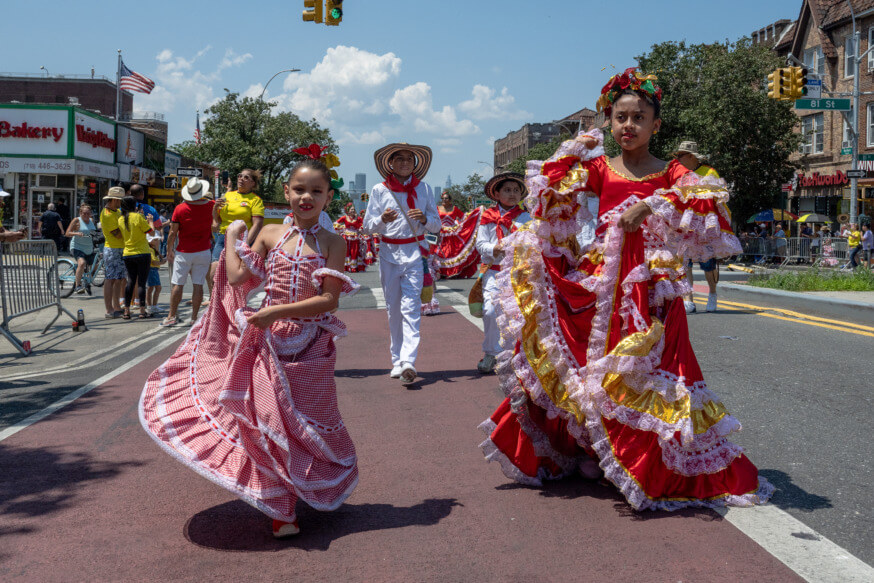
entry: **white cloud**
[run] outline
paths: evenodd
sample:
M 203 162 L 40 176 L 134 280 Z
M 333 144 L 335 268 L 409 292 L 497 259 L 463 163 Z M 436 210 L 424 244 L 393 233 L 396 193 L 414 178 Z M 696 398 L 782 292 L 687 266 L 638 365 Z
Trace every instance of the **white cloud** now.
M 411 122 L 415 130 L 430 133 L 457 136 L 468 135 L 478 133 L 479 129 L 472 121 L 464 119 L 458 120 L 454 108 L 446 106 L 439 110 L 434 109 L 430 86 L 424 82 L 417 83 L 396 91 L 389 103 L 392 112 L 401 117 L 403 121 Z
M 369 131 L 358 134 L 348 131 L 343 134 L 337 141 L 342 145 L 348 144 L 361 145 L 369 145 L 382 144 L 387 141 L 381 132 L 375 130 L 373 131 Z
M 495 89 L 478 84 L 473 87 L 472 98 L 459 104 L 458 109 L 474 119 L 523 119 L 532 115 L 515 107 L 515 98 L 511 95 L 506 87 L 502 89 L 500 95 L 496 95 Z
M 225 69 L 242 65 L 252 58 L 251 52 L 240 55 L 236 54 L 231 48 L 227 49 L 223 58 L 218 68 L 218 72 Z

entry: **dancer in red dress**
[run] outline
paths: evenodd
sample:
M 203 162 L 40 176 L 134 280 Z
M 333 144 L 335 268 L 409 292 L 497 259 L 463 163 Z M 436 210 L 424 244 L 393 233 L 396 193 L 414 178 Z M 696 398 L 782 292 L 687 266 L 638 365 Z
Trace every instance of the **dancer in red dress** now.
M 373 235 L 364 234 L 361 230 L 361 253 L 363 256 L 365 265 L 372 265 L 376 260 L 376 254 L 378 251 L 375 245 L 377 237 Z M 359 213 L 359 219 L 362 224 L 366 211 L 364 208 Z
M 355 449 L 338 410 L 334 373 L 336 352 L 333 338 L 347 334 L 344 324 L 332 314 L 342 293 L 354 293 L 359 286 L 341 272 L 346 251 L 343 238 L 319 228 L 319 214 L 333 196 L 327 169 L 321 162 L 306 159 L 293 170 L 284 191 L 294 214 L 294 225 L 265 225 L 250 248 L 246 243 L 245 223 L 236 220 L 227 230 L 227 244 L 217 270 L 212 303 L 174 354 L 149 376 L 139 404 L 140 421 L 150 436 L 173 457 L 273 518 L 273 534 L 280 537 L 298 533 L 295 508 L 298 499 L 319 510 L 335 510 L 352 492 L 359 480 Z M 263 282 L 266 295 L 259 310 L 247 307 L 247 295 Z
M 683 298 L 688 289 L 680 256 L 696 261 L 740 253 L 740 245 L 730 229 L 725 181 L 696 175 L 675 161 L 663 163 L 648 152 L 650 138 L 659 128 L 660 90 L 654 84 L 655 76 L 644 76 L 631 69 L 610 79 L 597 104 L 607 115 L 622 154 L 610 160 L 603 155 L 601 131 L 593 130 L 561 145 L 553 157 L 541 164 L 529 162 L 527 180 L 532 223 L 501 241 L 504 256 L 498 278 L 502 315 L 499 321 L 504 349 L 498 359 L 498 373 L 507 398 L 482 427 L 490 436 L 481 446 L 488 460 L 498 461 L 507 476 L 528 485 L 576 472 L 594 479 L 603 473 L 636 509 L 676 509 L 689 506 L 753 505 L 766 502 L 774 490 L 737 446 L 725 438 L 741 426 L 706 385 L 690 343 Z M 591 218 L 582 201 L 587 191 L 600 196 L 597 238 L 581 249 L 576 240 L 578 224 Z
M 345 262 L 345 271 L 350 272 L 358 272 L 365 271 L 366 267 L 361 255 L 362 235 L 361 228 L 363 220 L 356 215 L 354 204 L 350 202 L 345 206 L 346 214 L 337 219 L 334 225 L 335 229 L 340 233 L 346 242 L 347 248 Z
M 466 214 L 453 203 L 450 194 L 443 192 L 441 200 L 442 204 L 437 206 L 442 225 L 437 244 L 432 247 L 431 263 L 436 274 L 444 278 L 458 277 L 463 278 L 469 278 L 475 275 L 480 258 L 475 246 L 482 210 L 481 206 L 476 208 Z

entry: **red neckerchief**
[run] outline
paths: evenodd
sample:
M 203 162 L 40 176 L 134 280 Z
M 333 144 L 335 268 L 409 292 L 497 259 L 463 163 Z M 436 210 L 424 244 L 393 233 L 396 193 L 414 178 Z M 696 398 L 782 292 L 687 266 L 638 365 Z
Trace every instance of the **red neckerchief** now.
M 417 195 L 415 188 L 420 182 L 419 180 L 415 175 L 411 175 L 410 181 L 405 185 L 400 183 L 397 179 L 394 174 L 390 174 L 383 183 L 387 188 L 393 192 L 405 192 L 407 195 L 407 199 L 408 209 L 416 209 Z
M 506 229 L 508 233 L 514 232 L 515 228 L 513 221 L 524 212 L 522 208 L 518 206 L 514 207 L 513 209 L 502 214 L 500 205 L 488 208 L 482 213 L 481 220 L 481 224 L 485 225 L 495 223 L 498 228 L 496 229 L 499 242 L 504 235 L 503 229 Z

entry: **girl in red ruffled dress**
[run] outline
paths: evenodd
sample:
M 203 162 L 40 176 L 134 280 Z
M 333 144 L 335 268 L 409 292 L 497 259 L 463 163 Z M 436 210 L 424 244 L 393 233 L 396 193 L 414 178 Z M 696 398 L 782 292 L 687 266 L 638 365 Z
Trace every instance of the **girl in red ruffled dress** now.
M 433 246 L 431 256 L 433 269 L 440 277 L 447 278 L 455 277 L 468 278 L 475 275 L 480 261 L 480 256 L 476 249 L 477 233 L 483 208 L 478 207 L 466 213 L 453 204 L 450 194 L 445 192 L 441 196 L 441 204 L 437 207 L 441 220 L 441 229 L 437 244 Z
M 336 220 L 334 227 L 342 236 L 346 243 L 345 272 L 358 272 L 365 271 L 366 266 L 362 252 L 362 244 L 363 240 L 361 230 L 363 220 L 356 215 L 354 204 L 350 202 L 345 207 L 346 214 Z
M 342 238 L 319 227 L 319 215 L 332 196 L 329 171 L 320 161 L 306 160 L 294 168 L 284 191 L 294 215 L 294 224 L 265 225 L 250 248 L 247 244 L 244 222 L 235 220 L 227 230 L 226 248 L 217 269 L 213 297 L 207 314 L 195 323 L 182 346 L 148 378 L 139 405 L 140 421 L 150 436 L 173 457 L 273 518 L 273 536 L 283 537 L 298 533 L 295 509 L 298 499 L 319 510 L 336 510 L 351 493 L 359 481 L 355 449 L 338 410 L 334 372 L 336 356 L 334 338 L 347 334 L 344 324 L 332 314 L 342 293 L 355 293 L 359 286 L 341 272 L 347 247 Z M 247 307 L 247 296 L 263 283 L 266 295 L 258 310 Z
M 615 484 L 635 509 L 676 509 L 689 506 L 753 505 L 766 502 L 774 490 L 737 446 L 725 438 L 741 426 L 706 385 L 690 343 L 683 298 L 688 289 L 681 257 L 696 261 L 740 253 L 740 245 L 730 229 L 725 181 L 693 174 L 674 160 L 667 164 L 648 153 L 649 139 L 659 128 L 660 91 L 654 84 L 655 76 L 644 76 L 631 69 L 610 79 L 597 104 L 605 112 L 623 154 L 610 160 L 603 155 L 600 130 L 591 131 L 563 144 L 552 158 L 543 163 L 528 162 L 527 182 L 532 223 L 502 240 L 503 261 L 497 276 L 502 312 L 499 322 L 504 350 L 498 357 L 498 372 L 506 399 L 482 427 L 490 436 L 481 446 L 488 460 L 498 461 L 507 477 L 532 485 L 576 472 L 593 479 L 602 475 Z M 575 238 L 579 224 L 591 218 L 582 198 L 591 192 L 601 199 L 595 240 L 581 249 Z

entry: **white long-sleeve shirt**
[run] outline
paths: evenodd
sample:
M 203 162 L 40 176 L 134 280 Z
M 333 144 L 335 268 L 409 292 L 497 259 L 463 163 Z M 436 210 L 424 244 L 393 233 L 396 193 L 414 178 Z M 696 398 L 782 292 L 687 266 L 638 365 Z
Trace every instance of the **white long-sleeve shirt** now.
M 421 181 L 416 188 L 417 201 L 415 206 L 424 213 L 426 220 L 425 225 L 415 220 L 410 220 L 416 232 L 412 232 L 407 220 L 401 215 L 406 215 L 409 209 L 406 203 L 407 196 L 406 192 L 392 193 L 382 182 L 373 187 L 368 203 L 363 222 L 362 230 L 369 234 L 375 234 L 394 239 L 405 239 L 419 236 L 426 232 L 435 233 L 440 232 L 441 222 L 431 188 Z M 403 264 L 421 259 L 418 242 L 395 244 L 381 241 L 379 252 L 379 260 L 395 264 Z M 399 216 L 393 221 L 388 223 L 383 222 L 381 216 L 389 208 L 396 210 Z M 428 244 L 423 240 L 422 245 Z
M 482 263 L 493 264 L 498 263 L 493 254 L 498 241 L 497 231 L 498 225 L 494 223 L 482 224 L 478 227 L 477 237 L 475 246 L 481 257 Z M 527 222 L 532 220 L 528 212 L 523 212 L 512 221 L 517 230 Z M 508 211 L 501 209 L 501 214 L 502 218 Z M 504 232 L 503 235 L 505 237 L 510 233 Z

